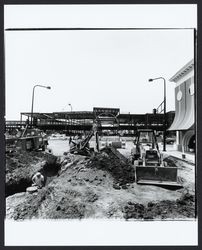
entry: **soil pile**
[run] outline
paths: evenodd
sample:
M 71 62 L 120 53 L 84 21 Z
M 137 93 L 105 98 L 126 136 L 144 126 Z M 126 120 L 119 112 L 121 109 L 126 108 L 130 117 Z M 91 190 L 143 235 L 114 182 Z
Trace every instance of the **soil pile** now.
M 97 154 L 90 159 L 88 166 L 92 168 L 95 168 L 104 170 L 111 174 L 113 176 L 115 184 L 114 187 L 120 186 L 124 187 L 127 183 L 133 183 L 135 180 L 135 171 L 134 166 L 132 166 L 128 159 L 127 159 L 122 155 L 115 149 L 111 147 L 107 147 L 103 149 L 101 153 Z
M 40 190 L 36 193 L 32 194 L 24 194 L 24 199 L 19 200 L 12 212 L 10 217 L 15 220 L 19 220 L 39 218 L 57 219 L 62 218 L 75 219 L 80 219 L 84 217 L 84 212 L 85 204 L 81 202 L 77 202 L 74 198 L 82 195 L 80 193 L 73 190 L 67 190 L 63 189 L 63 193 L 58 195 L 56 190 L 53 186 L 49 186 Z M 9 206 L 9 199 L 8 204 Z M 69 193 L 69 195 L 66 194 Z M 9 210 L 8 213 L 9 216 Z
M 194 218 L 195 216 L 195 196 L 192 195 L 188 193 L 184 193 L 180 198 L 175 201 L 165 200 L 156 203 L 154 202 L 149 202 L 146 206 L 142 204 L 130 202 L 125 206 L 123 210 L 125 220 L 126 219 L 142 219 L 146 220 L 159 219 L 163 219 L 190 218 Z

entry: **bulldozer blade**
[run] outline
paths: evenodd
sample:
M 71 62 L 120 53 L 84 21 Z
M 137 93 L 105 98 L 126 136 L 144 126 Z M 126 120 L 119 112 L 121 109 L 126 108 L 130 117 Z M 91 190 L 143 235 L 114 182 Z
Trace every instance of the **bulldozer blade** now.
M 177 173 L 177 168 L 175 167 L 166 167 L 146 166 L 136 166 L 136 180 L 137 184 L 143 184 L 156 185 L 165 186 L 182 187 L 181 183 L 179 183 Z

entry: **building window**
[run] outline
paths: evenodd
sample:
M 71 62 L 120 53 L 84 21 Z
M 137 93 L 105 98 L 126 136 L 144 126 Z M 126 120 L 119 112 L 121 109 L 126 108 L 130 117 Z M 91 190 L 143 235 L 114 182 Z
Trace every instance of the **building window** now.
M 182 91 L 180 89 L 177 94 L 177 99 L 179 102 L 182 98 Z
M 189 93 L 190 95 L 194 95 L 194 84 L 192 83 L 189 88 Z

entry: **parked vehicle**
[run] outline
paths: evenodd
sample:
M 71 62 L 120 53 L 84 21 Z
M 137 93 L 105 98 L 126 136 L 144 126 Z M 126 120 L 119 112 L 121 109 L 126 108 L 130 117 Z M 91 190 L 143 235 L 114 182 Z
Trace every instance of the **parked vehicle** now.
M 46 135 L 42 130 L 36 129 L 29 129 L 25 128 L 25 129 L 20 137 L 17 139 L 16 146 L 21 148 L 23 150 L 27 151 L 40 150 L 45 151 L 45 148 L 46 150 L 48 144 L 48 140 Z

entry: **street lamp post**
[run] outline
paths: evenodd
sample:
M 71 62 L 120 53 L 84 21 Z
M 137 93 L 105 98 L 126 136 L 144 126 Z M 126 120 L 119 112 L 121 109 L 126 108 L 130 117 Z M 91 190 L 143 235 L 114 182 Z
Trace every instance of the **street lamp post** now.
M 71 129 L 72 123 L 72 119 L 70 115 L 71 122 L 70 120 L 70 127 Z M 72 113 L 72 107 L 71 103 L 67 104 L 70 106 L 71 110 Z M 70 129 L 70 133 L 72 132 Z
M 72 113 L 72 105 L 69 103 L 68 105 L 70 106 L 71 110 Z
M 164 128 L 163 143 L 163 151 L 166 151 L 166 82 L 165 78 L 161 77 L 159 77 L 157 78 L 149 79 L 149 82 L 151 82 L 155 80 L 162 79 L 164 82 L 164 122 L 163 126 L 164 124 Z
M 31 128 L 33 125 L 33 113 L 34 101 L 34 97 L 35 89 L 36 87 L 40 87 L 48 89 L 52 89 L 51 88 L 50 86 L 36 85 L 33 87 L 32 97 L 32 101 L 31 112 Z

